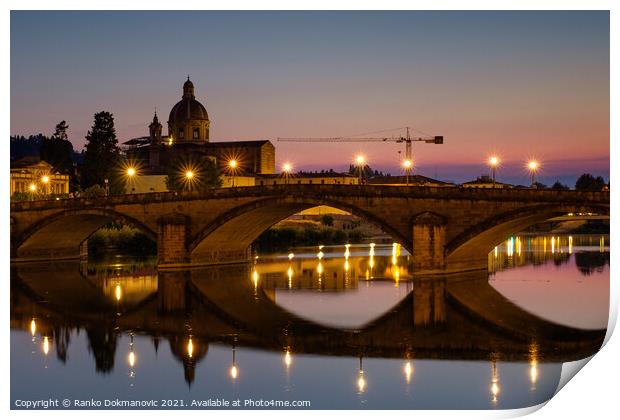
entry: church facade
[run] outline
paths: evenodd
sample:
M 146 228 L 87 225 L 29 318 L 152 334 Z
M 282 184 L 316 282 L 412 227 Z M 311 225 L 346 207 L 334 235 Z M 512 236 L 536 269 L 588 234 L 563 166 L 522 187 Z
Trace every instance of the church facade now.
M 180 155 L 199 156 L 206 156 L 216 161 L 221 173 L 225 173 L 229 162 L 234 159 L 237 163 L 237 174 L 241 176 L 250 176 L 275 173 L 275 147 L 269 140 L 210 142 L 210 129 L 211 123 L 206 108 L 196 98 L 193 84 L 189 78 L 183 85 L 182 99 L 174 105 L 170 111 L 167 123 L 167 135 L 163 135 L 163 127 L 156 112 L 149 126 L 149 136 L 132 139 L 123 143 L 124 149 L 129 161 L 134 163 L 140 168 L 140 172 L 145 175 L 163 175 L 167 173 L 169 165 Z

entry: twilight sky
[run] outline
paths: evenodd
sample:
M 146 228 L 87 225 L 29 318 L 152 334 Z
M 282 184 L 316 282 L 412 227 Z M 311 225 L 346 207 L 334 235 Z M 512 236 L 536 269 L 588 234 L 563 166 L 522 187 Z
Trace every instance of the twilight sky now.
M 182 97 L 181 85 L 190 73 L 198 99 L 208 108 L 212 140 L 271 139 L 277 147 L 277 162 L 291 161 L 296 169 L 346 169 L 357 151 L 367 154 L 371 167 L 400 174 L 397 151 L 403 147 L 394 143 L 318 144 L 276 143 L 276 137 L 348 136 L 409 125 L 430 134 L 445 135 L 445 145 L 414 144 L 415 173 L 459 182 L 487 172 L 486 158 L 495 151 L 504 161 L 498 173 L 499 180 L 527 184 L 529 179 L 522 162 L 533 156 L 542 162 L 541 181 L 551 183 L 558 179 L 571 184 L 583 171 L 609 177 L 609 12 L 205 12 L 11 12 L 11 134 L 51 134 L 56 123 L 64 118 L 70 125 L 69 137 L 78 151 L 82 148 L 95 111 L 106 110 L 114 113 L 119 142 L 147 134 L 155 107 L 165 125 L 170 108 Z

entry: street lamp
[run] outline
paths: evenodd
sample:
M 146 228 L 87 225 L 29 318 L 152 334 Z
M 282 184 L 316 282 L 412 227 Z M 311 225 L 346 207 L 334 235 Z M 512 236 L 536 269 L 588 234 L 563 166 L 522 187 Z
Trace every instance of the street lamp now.
M 530 160 L 527 165 L 528 168 L 531 174 L 531 182 L 532 186 L 534 185 L 535 181 L 535 175 L 539 167 L 539 163 L 535 160 Z
M 185 173 L 185 177 L 189 180 L 191 180 L 194 176 L 194 172 L 191 170 L 187 170 Z
M 31 193 L 31 199 L 34 200 L 34 194 L 36 193 L 37 187 L 35 183 L 31 183 L 29 186 L 29 189 Z
M 404 169 L 405 169 L 406 179 L 406 184 L 408 187 L 409 183 L 409 175 L 411 170 L 413 166 L 413 161 L 410 159 L 405 159 L 402 164 Z
M 130 189 L 131 187 L 130 193 L 134 193 L 133 192 L 135 188 L 133 186 L 133 180 L 137 173 L 136 168 L 132 166 L 128 166 L 126 170 L 126 174 L 128 178 Z
M 496 179 L 496 169 L 500 162 L 499 158 L 497 156 L 493 156 L 491 157 L 490 157 L 488 162 L 490 167 L 491 167 L 492 173 L 493 187 L 495 187 Z
M 232 176 L 232 185 L 230 186 L 234 187 L 235 185 L 235 174 L 238 164 L 237 160 L 233 159 L 232 159 L 228 162 L 228 166 L 231 172 Z
M 358 169 L 358 175 L 359 179 L 358 183 L 361 184 L 362 182 L 362 173 L 363 169 L 366 164 L 366 158 L 362 155 L 361 154 L 356 156 L 355 161 L 356 165 Z
M 44 186 L 45 186 L 44 191 L 44 193 L 48 193 L 49 192 L 49 188 L 48 186 L 50 179 L 48 175 L 44 175 L 41 177 L 41 181 Z
M 287 162 L 283 164 L 282 169 L 283 174 L 285 179 L 285 184 L 288 184 L 289 182 L 289 178 L 292 171 L 292 165 L 289 163 Z

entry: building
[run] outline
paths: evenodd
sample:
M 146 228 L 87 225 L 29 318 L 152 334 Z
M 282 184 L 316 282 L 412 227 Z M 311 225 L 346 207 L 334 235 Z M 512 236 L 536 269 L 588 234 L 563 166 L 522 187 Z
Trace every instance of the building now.
M 455 183 L 441 181 L 420 175 L 398 176 L 391 176 L 379 176 L 368 179 L 366 184 L 385 185 L 406 185 L 415 186 L 438 187 L 454 187 Z
M 123 143 L 123 148 L 129 161 L 139 167 L 142 176 L 157 175 L 165 175 L 176 158 L 182 155 L 196 157 L 204 156 L 214 159 L 220 168 L 222 173 L 226 173 L 229 161 L 234 160 L 238 163 L 236 171 L 239 176 L 252 176 L 258 174 L 273 174 L 275 170 L 275 148 L 269 140 L 217 142 L 210 142 L 210 132 L 211 122 L 205 106 L 196 99 L 193 84 L 189 78 L 183 85 L 182 99 L 171 108 L 167 123 L 168 135 L 163 135 L 163 127 L 156 112 L 148 127 L 150 136 L 135 138 Z
M 255 185 L 271 185 L 294 184 L 320 184 L 335 185 L 339 184 L 346 185 L 355 185 L 359 184 L 359 179 L 357 176 L 346 173 L 328 172 L 309 173 L 299 172 L 301 173 L 287 175 L 283 174 L 261 174 L 256 176 Z
M 486 175 L 481 175 L 475 180 L 463 183 L 460 186 L 464 188 L 514 188 L 514 185 L 498 182 L 493 180 L 490 176 Z
M 11 163 L 10 174 L 10 193 L 12 197 L 14 193 L 25 193 L 41 195 L 60 195 L 69 193 L 69 176 L 53 171 L 52 165 L 47 162 L 41 160 L 37 157 L 25 157 Z

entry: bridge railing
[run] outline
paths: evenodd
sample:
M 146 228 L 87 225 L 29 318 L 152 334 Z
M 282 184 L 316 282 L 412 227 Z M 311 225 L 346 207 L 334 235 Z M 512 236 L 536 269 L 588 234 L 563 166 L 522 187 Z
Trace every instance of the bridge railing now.
M 81 197 L 49 200 L 40 200 L 16 202 L 11 203 L 11 212 L 51 208 L 66 208 L 123 204 L 197 200 L 242 197 L 285 195 L 316 197 L 338 196 L 343 198 L 360 196 L 375 197 L 424 198 L 466 200 L 549 202 L 559 202 L 571 204 L 586 204 L 609 205 L 610 192 L 585 192 L 573 190 L 482 188 L 411 186 L 377 185 L 339 185 L 317 184 L 280 184 L 248 187 L 218 188 L 204 192 L 160 192 L 129 194 L 90 198 Z

